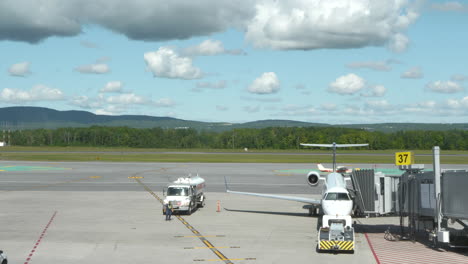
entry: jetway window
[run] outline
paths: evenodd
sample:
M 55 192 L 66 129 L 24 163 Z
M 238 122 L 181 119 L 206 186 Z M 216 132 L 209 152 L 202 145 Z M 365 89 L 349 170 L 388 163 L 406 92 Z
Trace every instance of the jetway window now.
M 188 194 L 188 188 L 169 188 L 167 192 L 167 196 L 187 196 Z
M 325 199 L 326 200 L 334 200 L 345 201 L 350 200 L 350 199 L 347 193 L 328 193 Z

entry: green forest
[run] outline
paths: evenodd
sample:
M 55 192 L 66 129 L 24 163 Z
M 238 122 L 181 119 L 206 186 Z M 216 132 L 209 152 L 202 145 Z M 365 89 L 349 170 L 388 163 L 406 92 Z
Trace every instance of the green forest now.
M 330 143 L 335 142 L 340 144 L 355 143 L 369 143 L 369 150 L 403 149 L 427 150 L 435 146 L 439 146 L 446 150 L 468 150 L 468 131 L 464 130 L 436 131 L 403 131 L 388 133 L 358 129 L 343 128 L 305 127 L 276 127 L 257 129 L 239 129 L 223 132 L 214 132 L 200 131 L 193 129 L 167 129 L 159 128 L 143 129 L 124 127 L 107 127 L 96 126 L 87 128 L 69 128 L 47 129 L 21 130 L 11 131 L 8 135 L 3 134 L 3 139 L 9 141 L 9 145 L 20 146 L 76 146 L 154 148 L 181 148 L 186 149 L 193 148 L 216 149 L 300 149 L 300 143 Z

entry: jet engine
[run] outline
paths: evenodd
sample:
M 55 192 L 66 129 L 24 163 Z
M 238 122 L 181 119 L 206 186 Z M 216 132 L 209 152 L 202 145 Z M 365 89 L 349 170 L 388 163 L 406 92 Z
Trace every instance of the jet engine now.
M 315 186 L 317 185 L 320 178 L 320 176 L 318 172 L 314 171 L 310 171 L 307 175 L 307 181 L 310 186 Z

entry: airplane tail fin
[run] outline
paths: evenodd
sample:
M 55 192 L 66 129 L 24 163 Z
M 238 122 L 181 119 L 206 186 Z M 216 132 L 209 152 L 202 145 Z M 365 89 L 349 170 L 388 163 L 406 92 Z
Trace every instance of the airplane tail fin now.
M 320 163 L 318 163 L 317 166 L 320 171 L 325 171 L 325 167 Z
M 224 179 L 226 192 L 227 192 L 231 191 L 229 190 L 226 178 L 226 176 L 224 176 Z
M 336 148 L 343 147 L 355 147 L 368 146 L 368 144 L 337 144 L 334 142 L 331 144 L 315 144 L 301 143 L 299 144 L 303 146 L 318 147 L 328 147 L 332 148 L 333 152 L 333 170 L 331 171 L 335 172 L 336 170 Z

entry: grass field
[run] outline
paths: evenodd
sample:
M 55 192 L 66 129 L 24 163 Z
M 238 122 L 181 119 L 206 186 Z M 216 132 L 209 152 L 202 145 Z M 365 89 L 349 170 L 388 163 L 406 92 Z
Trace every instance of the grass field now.
M 293 150 L 250 150 L 247 152 L 243 150 L 233 150 L 226 149 L 218 150 L 196 149 L 143 149 L 121 148 L 101 148 L 79 147 L 5 147 L 0 149 L 0 160 L 46 161 L 96 161 L 119 162 L 193 162 L 226 163 L 331 163 L 331 156 L 322 154 L 331 154 L 330 150 L 313 150 L 309 149 Z M 390 164 L 394 163 L 394 153 L 402 150 L 387 150 L 381 151 L 365 150 L 340 150 L 337 157 L 337 163 L 386 163 Z M 442 151 L 441 162 L 445 164 L 468 164 L 468 151 Z M 416 163 L 425 164 L 432 164 L 431 150 L 425 151 L 414 151 Z M 352 155 L 339 155 L 341 154 L 354 154 Z

